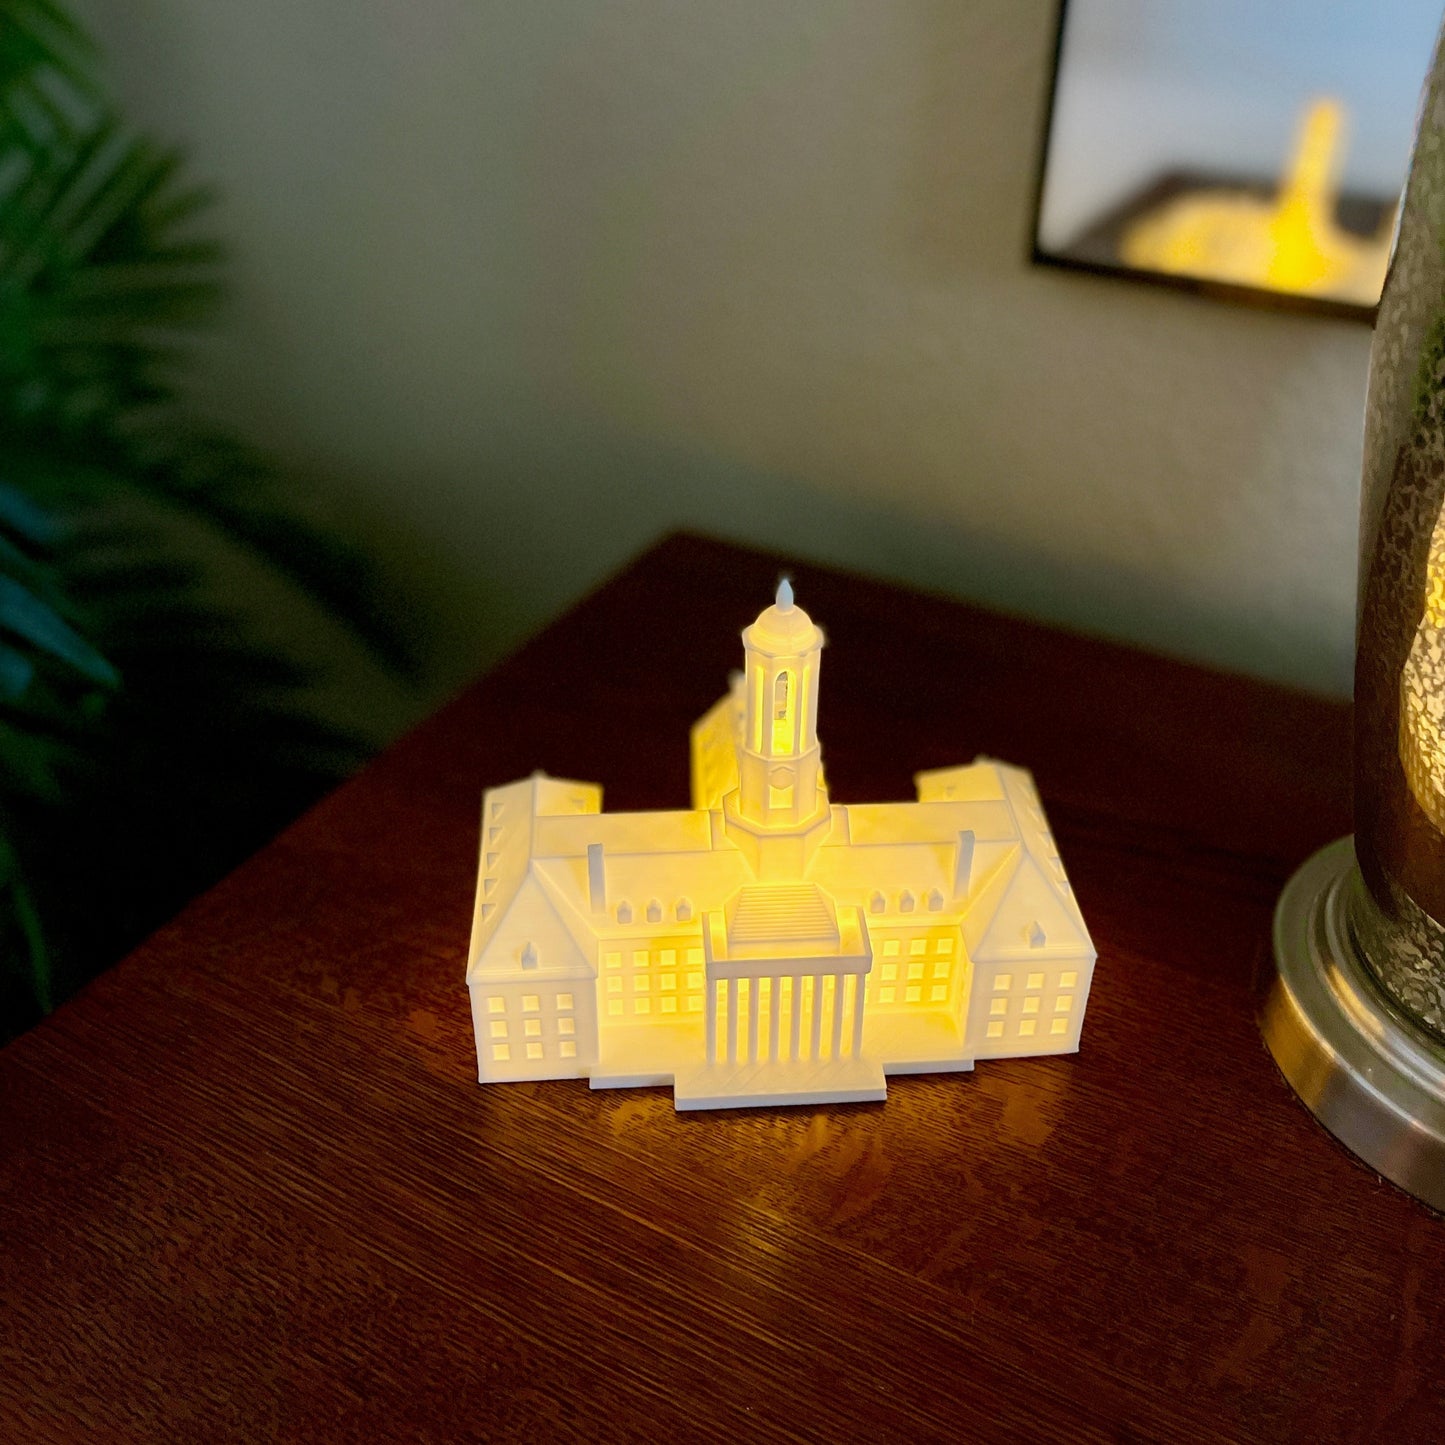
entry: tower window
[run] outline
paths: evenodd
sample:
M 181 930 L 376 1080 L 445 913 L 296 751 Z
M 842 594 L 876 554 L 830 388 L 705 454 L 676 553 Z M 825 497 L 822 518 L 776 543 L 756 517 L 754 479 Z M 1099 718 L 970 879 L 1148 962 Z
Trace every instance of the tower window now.
M 777 674 L 773 690 L 772 727 L 772 750 L 775 755 L 787 755 L 793 753 L 793 685 L 792 674 L 786 669 Z

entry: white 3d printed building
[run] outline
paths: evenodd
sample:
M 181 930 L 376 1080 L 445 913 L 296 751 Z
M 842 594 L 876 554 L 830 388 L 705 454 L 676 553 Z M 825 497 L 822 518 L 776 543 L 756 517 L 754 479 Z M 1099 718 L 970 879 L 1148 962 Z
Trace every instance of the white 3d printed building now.
M 1077 1051 L 1095 955 L 1028 772 L 988 760 L 918 775 L 916 803 L 830 805 L 815 731 L 822 634 L 782 583 L 776 599 L 743 634 L 747 666 L 728 694 L 692 730 L 692 810 L 606 815 L 598 786 L 535 775 L 484 794 L 479 881 L 467 971 L 481 1082 L 586 1077 L 594 1088 L 672 1084 L 677 1109 L 883 1099 L 887 1074 L 969 1070 L 977 1059 Z

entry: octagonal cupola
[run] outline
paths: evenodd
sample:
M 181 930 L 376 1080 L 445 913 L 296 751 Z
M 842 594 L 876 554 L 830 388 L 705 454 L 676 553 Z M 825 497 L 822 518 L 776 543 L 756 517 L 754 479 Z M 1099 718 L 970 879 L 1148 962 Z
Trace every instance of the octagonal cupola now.
M 812 822 L 827 805 L 816 732 L 819 668 L 824 636 L 805 611 L 796 605 L 789 580 L 781 580 L 774 602 L 742 634 L 745 647 L 746 704 L 744 732 L 739 750 L 738 816 L 760 827 L 785 829 Z

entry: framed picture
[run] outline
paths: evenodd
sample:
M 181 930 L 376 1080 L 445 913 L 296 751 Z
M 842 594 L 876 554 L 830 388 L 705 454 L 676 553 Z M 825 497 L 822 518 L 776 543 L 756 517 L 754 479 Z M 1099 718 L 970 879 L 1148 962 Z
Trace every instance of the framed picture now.
M 1038 187 L 1033 242 L 1034 261 L 1195 290 L 1228 299 L 1372 320 L 1389 259 L 1396 210 L 1407 167 L 1419 96 L 1441 18 L 1440 0 L 1108 0 L 1066 0 L 1060 11 L 1056 64 Z

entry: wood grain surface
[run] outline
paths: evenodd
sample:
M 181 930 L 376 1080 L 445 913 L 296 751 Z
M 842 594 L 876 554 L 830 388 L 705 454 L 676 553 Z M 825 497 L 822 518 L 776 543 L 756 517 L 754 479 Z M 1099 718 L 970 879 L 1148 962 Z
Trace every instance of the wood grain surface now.
M 594 1093 L 578 1082 L 478 1087 L 463 976 L 482 788 L 535 770 L 601 782 L 614 810 L 686 805 L 688 724 L 724 690 L 742 628 L 769 599 L 781 561 L 690 537 L 668 539 L 389 751 L 0 1059 L 0 1439 L 406 1441 L 1438 1440 L 1445 1436 L 1445 1224 L 1347 1156 L 1295 1101 L 1259 1041 L 1253 992 L 1279 887 L 1309 851 L 1348 830 L 1348 715 L 1344 707 L 805 566 L 792 568 L 799 601 L 827 630 L 819 726 L 836 801 L 907 799 L 913 772 L 989 754 L 1032 767 L 1100 956 L 1078 1056 L 981 1064 L 972 1075 L 892 1079 L 887 1104 L 675 1115 L 667 1089 Z

